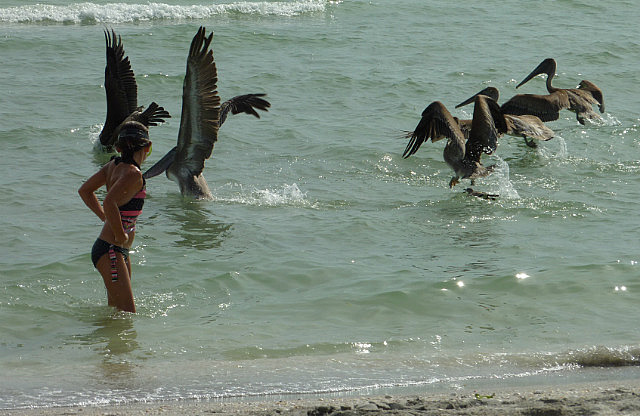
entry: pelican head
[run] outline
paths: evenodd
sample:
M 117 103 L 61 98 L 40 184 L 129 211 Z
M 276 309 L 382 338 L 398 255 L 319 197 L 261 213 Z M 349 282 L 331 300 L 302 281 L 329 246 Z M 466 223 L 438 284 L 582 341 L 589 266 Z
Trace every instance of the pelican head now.
M 550 85 L 551 80 L 555 75 L 556 70 L 557 66 L 556 61 L 552 58 L 547 58 L 540 63 L 527 77 L 515 87 L 518 88 L 530 80 L 534 77 L 541 74 L 547 74 L 547 84 Z

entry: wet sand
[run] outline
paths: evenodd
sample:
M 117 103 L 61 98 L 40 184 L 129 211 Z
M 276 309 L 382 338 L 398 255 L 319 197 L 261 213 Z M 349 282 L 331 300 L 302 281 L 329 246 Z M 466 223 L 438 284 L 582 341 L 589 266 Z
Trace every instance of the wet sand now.
M 640 381 L 626 381 L 618 383 L 614 381 L 557 387 L 521 388 L 488 394 L 484 392 L 464 391 L 448 394 L 433 394 L 398 396 L 366 396 L 302 398 L 289 400 L 240 402 L 204 401 L 180 401 L 95 407 L 77 407 L 0 410 L 1 415 L 23 416 L 50 415 L 116 416 L 133 415 L 234 415 L 257 416 L 276 415 L 280 416 L 307 415 L 311 416 L 386 415 L 408 416 L 413 415 L 515 415 L 538 416 L 573 415 L 640 415 Z

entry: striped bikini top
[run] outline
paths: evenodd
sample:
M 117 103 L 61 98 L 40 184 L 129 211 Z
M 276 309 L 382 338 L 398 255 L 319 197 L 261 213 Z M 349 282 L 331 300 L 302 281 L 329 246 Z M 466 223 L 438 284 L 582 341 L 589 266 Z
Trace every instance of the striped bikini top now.
M 120 214 L 122 223 L 125 233 L 129 233 L 135 231 L 135 229 L 137 218 L 142 212 L 145 196 L 146 198 L 146 182 L 143 177 L 143 188 L 137 193 L 126 203 L 118 207 Z M 124 161 L 119 157 L 115 157 L 115 163 L 116 165 Z M 139 168 L 138 164 L 134 161 L 124 163 L 130 163 Z

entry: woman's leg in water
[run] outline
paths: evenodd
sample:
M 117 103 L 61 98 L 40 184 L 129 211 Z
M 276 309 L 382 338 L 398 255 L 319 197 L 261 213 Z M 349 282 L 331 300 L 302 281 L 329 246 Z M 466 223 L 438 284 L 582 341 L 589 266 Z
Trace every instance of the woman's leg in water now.
M 115 307 L 120 310 L 134 313 L 136 312 L 131 283 L 131 267 L 130 260 L 125 258 L 120 252 L 115 253 L 116 259 L 115 264 L 117 272 L 117 281 L 112 281 L 112 267 L 111 260 L 108 253 L 102 256 L 98 261 L 96 266 L 102 277 L 107 290 L 108 304 Z

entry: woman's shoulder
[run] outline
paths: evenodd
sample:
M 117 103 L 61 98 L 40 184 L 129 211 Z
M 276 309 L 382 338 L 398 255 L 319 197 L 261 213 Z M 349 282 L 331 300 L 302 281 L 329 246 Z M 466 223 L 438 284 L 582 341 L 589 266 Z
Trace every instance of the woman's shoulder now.
M 112 184 L 122 181 L 132 185 L 133 186 L 142 186 L 143 181 L 142 172 L 134 165 L 127 163 L 116 163 L 113 160 L 104 166 L 107 170 L 108 182 Z
M 138 180 L 142 181 L 142 173 L 140 169 L 135 166 L 131 164 L 126 163 L 122 163 L 115 167 L 118 171 L 120 177 L 127 180 Z

